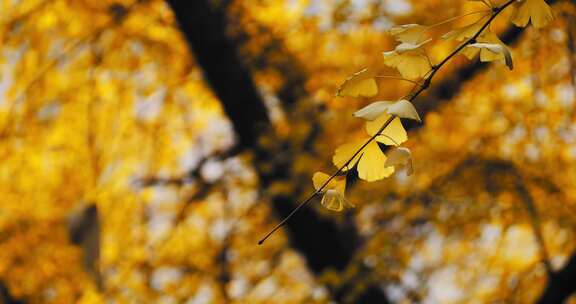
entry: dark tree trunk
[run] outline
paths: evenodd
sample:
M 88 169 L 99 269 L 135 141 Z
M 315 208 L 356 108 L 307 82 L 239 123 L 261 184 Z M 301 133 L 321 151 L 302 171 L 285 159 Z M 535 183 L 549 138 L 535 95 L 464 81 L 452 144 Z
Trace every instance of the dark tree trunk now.
M 194 54 L 194 58 L 203 69 L 205 78 L 222 104 L 227 115 L 231 121 L 236 132 L 240 146 L 250 148 L 255 146 L 259 135 L 264 128 L 268 127 L 269 123 L 266 108 L 253 82 L 250 72 L 240 59 L 238 52 L 238 47 L 235 42 L 226 36 L 226 14 L 221 4 L 217 5 L 219 1 L 197 0 L 192 1 L 176 0 L 170 0 L 169 4 L 172 8 L 180 27 L 188 42 Z
M 562 268 L 558 271 L 553 273 L 552 277 L 550 278 L 544 291 L 537 303 L 542 304 L 549 304 L 562 303 L 568 299 L 576 290 L 576 253 L 574 253 Z
M 239 44 L 226 34 L 227 26 L 227 17 L 224 7 L 216 1 L 202 0 L 167 0 L 190 47 L 194 57 L 203 70 L 206 79 L 221 102 L 234 127 L 240 148 L 253 151 L 256 155 L 255 166 L 259 173 L 262 189 L 277 180 L 291 180 L 290 170 L 294 151 L 288 151 L 289 144 L 279 144 L 278 151 L 268 151 L 258 146 L 258 139 L 264 131 L 272 129 L 267 114 L 266 107 L 253 82 L 250 72 L 238 54 Z M 343 270 L 348 266 L 356 251 L 359 238 L 354 227 L 341 227 L 332 221 L 321 217 L 311 208 L 305 208 L 286 226 L 292 246 L 301 252 L 306 259 L 309 267 L 314 273 L 319 274 L 328 269 Z M 272 204 L 277 215 L 285 216 L 294 206 L 296 194 L 292 197 L 279 196 L 272 198 Z M 387 303 L 386 297 L 380 288 L 370 288 L 368 294 L 362 295 L 368 303 Z M 263 170 L 261 164 L 268 162 L 273 164 L 272 170 Z M 336 296 L 335 300 L 341 302 Z M 334 291 L 334 295 L 340 294 Z
M 0 282 L 0 304 L 22 304 L 26 303 L 24 301 L 13 298 L 8 289 L 4 284 Z
M 79 246 L 82 250 L 83 258 L 83 265 L 85 270 L 93 279 L 96 285 L 100 289 L 102 286 L 101 277 L 99 269 L 100 257 L 100 223 L 97 206 L 94 204 L 89 204 L 85 207 L 71 216 L 69 222 L 69 236 L 72 243 Z

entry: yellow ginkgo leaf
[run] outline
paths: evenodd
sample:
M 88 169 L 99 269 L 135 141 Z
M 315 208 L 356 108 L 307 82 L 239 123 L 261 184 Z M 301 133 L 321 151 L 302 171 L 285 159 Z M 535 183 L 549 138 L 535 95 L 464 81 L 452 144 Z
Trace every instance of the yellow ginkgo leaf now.
M 416 44 L 420 43 L 425 36 L 425 32 L 428 27 L 416 24 L 408 24 L 404 25 L 396 26 L 387 31 L 398 41 L 403 43 L 407 43 Z
M 549 5 L 543 0 L 523 0 L 516 4 L 515 9 L 512 15 L 511 20 L 514 24 L 521 27 L 525 27 L 530 20 L 534 27 L 539 28 L 546 26 L 550 22 L 554 19 L 552 11 Z
M 416 110 L 410 101 L 403 99 L 395 102 L 389 101 L 380 101 L 374 102 L 354 113 L 354 116 L 357 117 L 372 121 L 379 117 L 381 114 L 386 113 L 394 115 L 401 118 L 412 119 L 421 122 L 421 120 Z
M 346 176 L 337 176 L 330 181 L 326 185 L 321 192 L 323 196 L 321 203 L 326 209 L 334 211 L 341 211 L 345 208 L 351 208 L 356 207 L 345 199 Z M 326 182 L 330 177 L 329 175 L 322 172 L 316 172 L 313 176 L 313 183 L 316 190 L 319 190 Z
M 397 69 L 403 77 L 411 79 L 420 78 L 427 74 L 431 69 L 429 61 L 421 47 L 431 40 L 427 40 L 418 44 L 408 43 L 403 43 L 397 46 L 394 51 L 383 52 L 384 64 Z
M 501 45 L 505 49 L 500 52 L 495 52 L 490 50 L 486 48 L 476 47 L 466 47 L 460 52 L 464 55 L 469 59 L 474 58 L 480 52 L 480 60 L 483 62 L 500 61 L 507 64 L 511 68 L 512 58 L 510 52 L 507 48 L 505 44 L 492 32 L 487 31 L 481 35 L 476 39 L 478 44 L 497 44 Z M 506 53 L 510 54 L 510 58 L 506 58 Z
M 362 138 L 342 145 L 337 148 L 333 156 L 333 164 L 339 168 L 343 168 L 342 171 L 346 172 L 354 167 L 362 155 L 362 152 L 358 153 L 349 163 L 348 161 L 355 153 L 357 151 L 367 142 L 368 138 Z
M 401 43 L 394 49 L 400 53 L 404 53 L 411 52 L 419 50 L 421 51 L 423 46 L 433 40 L 431 39 L 427 39 L 427 40 L 417 43 Z
M 386 145 L 392 145 L 397 146 L 401 144 L 407 140 L 407 133 L 402 124 L 400 118 L 395 117 L 391 122 L 376 138 L 377 141 Z M 366 124 L 366 130 L 368 134 L 372 136 L 376 134 L 382 127 L 391 116 L 388 114 L 383 114 L 372 121 L 368 121 Z
M 345 176 L 335 176 L 324 188 L 323 190 L 332 189 L 336 190 L 342 194 L 344 194 L 346 185 L 346 180 Z M 312 177 L 314 188 L 317 190 L 321 188 L 324 184 L 331 176 L 327 174 L 322 172 L 316 172 Z
M 389 176 L 394 173 L 394 167 L 385 167 L 386 157 L 376 142 L 372 141 L 367 145 L 364 148 L 353 161 L 348 164 L 347 169 L 354 167 L 354 165 L 358 164 L 357 171 L 360 178 L 369 182 L 379 180 Z M 340 168 L 353 156 L 355 152 L 363 146 L 370 138 L 362 138 L 351 143 L 345 144 L 336 149 L 333 159 L 334 165 Z
M 387 158 L 380 148 L 377 143 L 373 141 L 365 147 L 363 155 L 359 161 L 357 169 L 359 177 L 364 180 L 368 181 L 368 182 L 380 180 L 393 174 L 394 172 L 394 167 L 388 167 L 385 165 Z
M 344 96 L 357 97 L 361 96 L 366 97 L 371 97 L 375 96 L 378 92 L 378 87 L 376 82 L 373 76 L 367 69 L 363 69 L 349 77 L 345 81 L 339 88 L 337 92 L 337 96 Z
M 469 25 L 459 28 L 453 30 L 443 35 L 441 39 L 450 40 L 463 41 L 467 39 L 472 38 L 482 27 L 488 19 L 490 15 L 489 14 L 483 16 L 475 22 Z
M 338 212 L 343 210 L 344 207 L 351 208 L 356 207 L 348 202 L 345 197 L 335 190 L 330 189 L 330 190 L 325 191 L 322 199 L 321 203 L 326 209 Z
M 487 50 L 492 53 L 496 55 L 500 54 L 504 56 L 504 59 L 506 64 L 511 71 L 513 68 L 513 62 L 511 54 L 507 47 L 497 43 L 475 43 L 467 46 L 467 48 L 477 48 L 483 50 Z M 482 54 L 481 56 L 481 61 L 482 59 Z
M 392 166 L 396 168 L 396 169 L 405 168 L 407 169 L 407 175 L 413 175 L 413 169 L 412 158 L 410 150 L 407 148 L 401 147 L 397 147 L 399 148 L 394 148 L 388 152 L 387 156 L 387 160 L 384 166 Z

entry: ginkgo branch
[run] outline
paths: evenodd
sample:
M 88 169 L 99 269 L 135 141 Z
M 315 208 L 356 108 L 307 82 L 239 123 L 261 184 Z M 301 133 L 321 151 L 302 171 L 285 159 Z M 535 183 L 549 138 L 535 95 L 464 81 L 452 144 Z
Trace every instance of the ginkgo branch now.
M 432 65 L 428 75 L 422 83 L 418 83 L 418 89 L 407 100 L 412 101 L 416 98 L 429 87 L 433 78 L 440 69 L 463 49 L 474 42 L 499 14 L 516 1 L 517 0 L 509 0 L 499 7 L 493 7 L 491 16 L 474 35 L 459 46 L 448 55 L 437 65 Z M 266 235 L 257 243 L 260 245 L 264 243 L 270 236 L 283 226 L 302 208 L 308 204 L 317 194 L 321 193 L 331 180 L 332 180 L 346 168 L 363 150 L 367 146 L 386 129 L 396 116 L 391 115 L 381 128 L 362 145 L 348 160 L 317 189 L 305 200 L 301 203 Z

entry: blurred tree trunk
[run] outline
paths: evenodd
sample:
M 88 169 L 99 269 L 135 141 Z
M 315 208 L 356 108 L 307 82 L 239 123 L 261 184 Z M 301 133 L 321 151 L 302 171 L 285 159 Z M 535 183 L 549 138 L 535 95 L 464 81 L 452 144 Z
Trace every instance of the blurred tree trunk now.
M 167 0 L 168 4 L 172 7 L 179 25 L 189 44 L 195 59 L 202 68 L 206 79 L 221 102 L 235 129 L 240 149 L 253 151 L 255 155 L 255 166 L 259 174 L 262 188 L 266 188 L 273 182 L 279 180 L 292 180 L 290 172 L 294 151 L 285 151 L 290 146 L 286 143 L 277 145 L 280 151 L 271 151 L 258 146 L 258 138 L 266 131 L 272 130 L 265 105 L 253 82 L 251 74 L 238 54 L 238 43 L 226 35 L 227 19 L 225 8 L 219 1 L 199 0 L 192 1 L 180 0 Z M 321 217 L 311 208 L 306 208 L 286 226 L 291 244 L 304 255 L 309 267 L 314 273 L 319 274 L 328 269 L 342 270 L 347 267 L 355 253 L 359 242 L 358 234 L 353 226 L 340 227 L 333 222 Z M 299 195 L 296 193 L 290 197 L 280 196 L 272 198 L 273 207 L 279 217 L 287 215 Z M 379 288 L 368 288 L 368 293 L 362 296 L 372 303 L 386 303 L 387 299 Z M 343 293 L 334 291 L 332 296 L 341 303 L 339 298 Z M 263 163 L 272 163 L 272 170 L 264 170 Z
M 200 0 L 202 1 L 168 1 L 173 10 L 194 54 L 194 58 L 203 69 L 205 77 L 217 96 L 222 102 L 225 112 L 231 121 L 236 132 L 240 146 L 248 148 L 254 147 L 262 129 L 268 127 L 269 121 L 265 107 L 252 80 L 250 72 L 242 62 L 237 52 L 237 44 L 226 36 L 226 14 L 220 1 Z
M 8 289 L 4 284 L 0 282 L 0 304 L 24 304 L 25 302 L 20 300 L 14 299 L 11 294 L 10 294 Z
M 83 258 L 82 260 L 85 271 L 91 276 L 98 288 L 102 287 L 100 271 L 99 272 L 100 250 L 100 224 L 97 206 L 91 202 L 87 206 L 71 215 L 68 229 L 71 242 L 79 246 L 82 250 Z
M 542 304 L 564 303 L 576 290 L 576 251 L 561 269 L 553 273 L 546 286 L 543 293 L 537 303 Z

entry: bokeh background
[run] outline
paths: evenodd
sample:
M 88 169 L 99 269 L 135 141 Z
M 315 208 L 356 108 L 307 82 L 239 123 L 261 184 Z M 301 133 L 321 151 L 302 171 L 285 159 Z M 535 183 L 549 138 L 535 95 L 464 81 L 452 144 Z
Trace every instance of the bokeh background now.
M 312 191 L 311 175 L 316 171 L 332 172 L 331 156 L 336 146 L 362 135 L 362 123 L 351 114 L 370 100 L 334 97 L 339 85 L 350 75 L 368 66 L 391 76 L 397 72 L 382 65 L 382 53 L 397 45 L 385 30 L 402 23 L 432 24 L 484 8 L 479 1 L 424 0 L 0 0 L 0 303 L 534 303 L 548 294 L 555 304 L 567 299 L 576 288 L 576 1 L 548 0 L 556 19 L 544 29 L 518 28 L 509 23 L 510 12 L 505 12 L 490 26 L 513 51 L 515 67 L 512 72 L 500 63 L 487 64 L 457 56 L 435 78 L 430 89 L 414 102 L 424 124 L 406 124 L 416 172 L 411 177 L 401 172 L 383 181 L 367 183 L 349 175 L 347 199 L 358 206 L 340 214 L 323 209 L 316 199 L 260 247 L 256 242 Z M 410 84 L 380 78 L 378 99 L 397 99 L 410 91 Z M 438 62 L 456 46 L 454 42 L 438 40 L 426 47 L 430 57 Z M 473 15 L 433 28 L 433 36 L 476 20 Z

